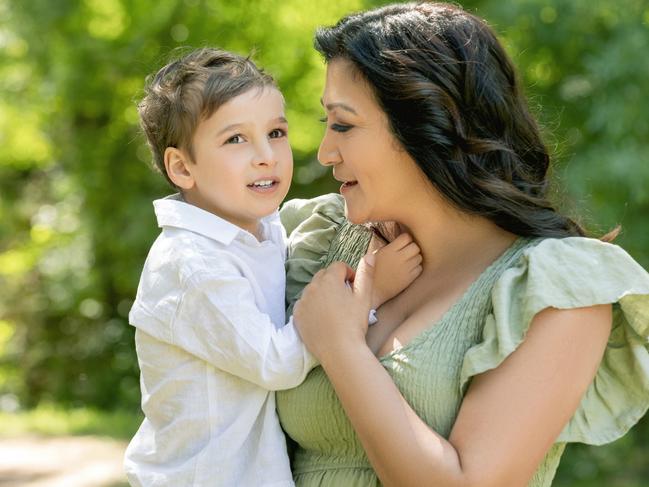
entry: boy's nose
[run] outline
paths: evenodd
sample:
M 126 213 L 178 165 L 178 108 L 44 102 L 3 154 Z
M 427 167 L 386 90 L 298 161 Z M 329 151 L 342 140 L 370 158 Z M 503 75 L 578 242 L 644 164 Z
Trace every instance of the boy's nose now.
M 274 165 L 276 161 L 275 155 L 270 144 L 271 143 L 261 143 L 256 146 L 255 156 L 253 161 L 255 165 Z

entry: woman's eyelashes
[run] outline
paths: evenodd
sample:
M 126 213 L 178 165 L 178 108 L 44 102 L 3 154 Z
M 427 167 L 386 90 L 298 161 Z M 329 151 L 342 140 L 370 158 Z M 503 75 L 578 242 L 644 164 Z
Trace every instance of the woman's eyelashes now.
M 353 126 L 351 125 L 341 124 L 335 123 L 331 125 L 331 129 L 337 132 L 346 132 L 350 130 Z
M 342 132 L 340 133 L 346 132 L 352 128 L 353 126 L 348 124 L 338 123 L 333 123 L 328 127 L 332 130 L 338 132 Z M 320 119 L 321 122 L 326 123 L 328 121 L 326 117 L 324 117 Z

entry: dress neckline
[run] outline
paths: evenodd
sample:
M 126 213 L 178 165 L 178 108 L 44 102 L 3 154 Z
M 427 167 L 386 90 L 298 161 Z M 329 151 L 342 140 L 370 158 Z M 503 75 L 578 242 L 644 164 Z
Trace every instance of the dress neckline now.
M 452 320 L 449 319 L 456 314 L 460 309 L 464 309 L 464 305 L 478 292 L 484 288 L 493 284 L 493 276 L 498 276 L 500 270 L 504 270 L 507 263 L 533 240 L 527 237 L 517 237 L 492 263 L 488 265 L 455 302 L 437 319 L 406 343 L 400 347 L 385 354 L 377 357 L 379 361 L 387 361 L 391 359 L 396 355 L 401 354 L 408 351 L 427 339 L 431 334 L 436 333 L 441 329 L 441 325 Z

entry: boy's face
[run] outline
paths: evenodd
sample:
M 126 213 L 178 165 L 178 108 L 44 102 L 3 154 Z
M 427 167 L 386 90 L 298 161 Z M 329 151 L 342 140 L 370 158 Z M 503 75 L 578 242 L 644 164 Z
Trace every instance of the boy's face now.
M 252 89 L 233 98 L 221 106 L 207 119 L 199 123 L 193 139 L 195 161 L 186 165 L 187 171 L 191 173 L 192 187 L 182 189 L 187 201 L 257 235 L 259 220 L 275 211 L 286 196 L 291 182 L 293 165 L 292 154 L 288 139 L 288 124 L 285 117 L 283 96 L 275 87 L 265 87 Z

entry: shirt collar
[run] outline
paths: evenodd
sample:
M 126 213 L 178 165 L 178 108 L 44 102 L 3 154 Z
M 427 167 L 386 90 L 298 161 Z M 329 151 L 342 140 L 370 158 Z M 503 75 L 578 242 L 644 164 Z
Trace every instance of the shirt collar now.
M 239 235 L 250 237 L 256 241 L 255 237 L 247 231 L 228 221 L 212 213 L 195 206 L 184 201 L 181 194 L 177 193 L 152 202 L 157 219 L 159 228 L 173 227 L 191 231 L 222 243 L 227 246 Z M 268 239 L 268 225 L 278 218 L 277 211 L 261 220 L 263 237 Z

